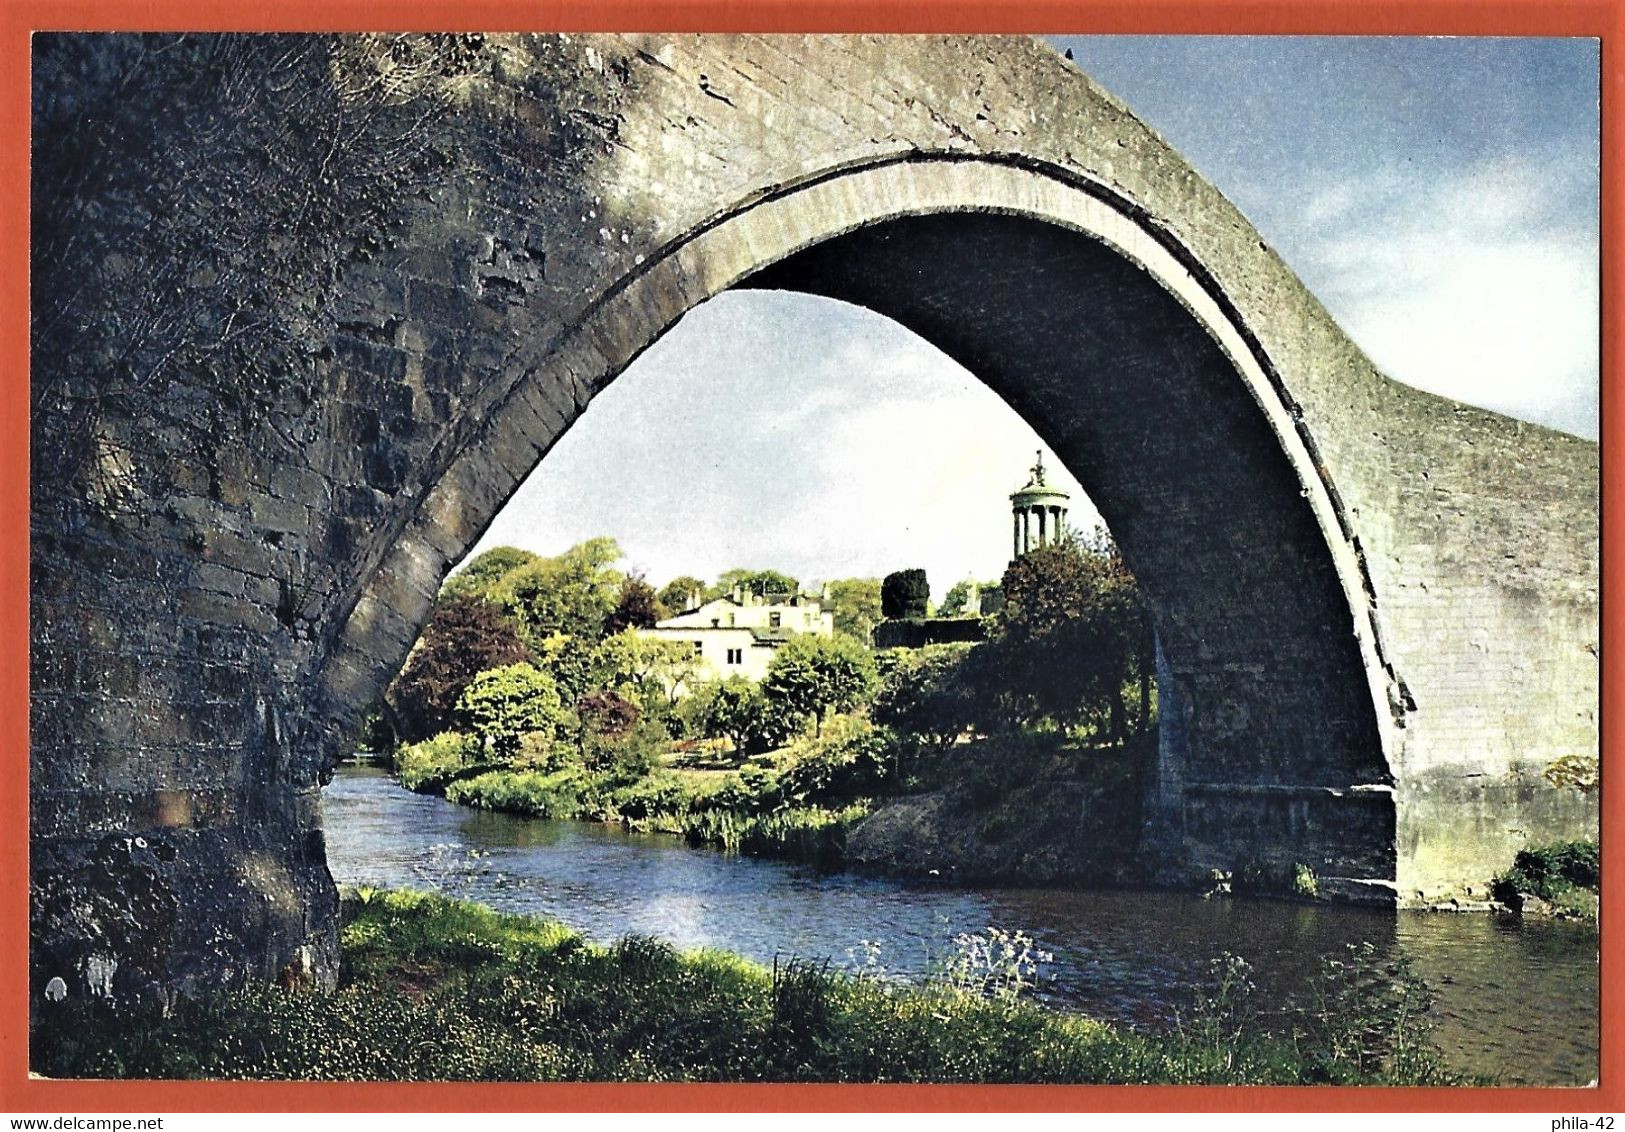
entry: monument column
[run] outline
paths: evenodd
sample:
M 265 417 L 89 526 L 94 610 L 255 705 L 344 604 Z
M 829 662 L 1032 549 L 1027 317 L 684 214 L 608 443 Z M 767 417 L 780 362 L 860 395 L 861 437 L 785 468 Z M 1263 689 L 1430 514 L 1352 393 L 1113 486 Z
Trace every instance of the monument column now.
M 1010 496 L 1012 506 L 1014 557 L 1018 558 L 1040 547 L 1060 541 L 1065 529 L 1065 519 L 1068 509 L 1069 493 L 1047 484 L 1041 451 L 1026 484 Z

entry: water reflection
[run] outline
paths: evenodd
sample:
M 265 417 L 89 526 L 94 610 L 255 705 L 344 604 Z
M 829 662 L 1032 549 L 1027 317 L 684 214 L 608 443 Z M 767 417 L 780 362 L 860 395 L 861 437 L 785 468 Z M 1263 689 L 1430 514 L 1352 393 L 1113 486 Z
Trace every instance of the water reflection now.
M 856 968 L 878 940 L 877 962 L 892 976 L 917 978 L 950 951 L 954 935 L 993 926 L 1025 930 L 1056 957 L 1042 991 L 1046 997 L 1103 1018 L 1145 1027 L 1167 1026 L 1186 1007 L 1211 958 L 1229 952 L 1249 961 L 1265 1002 L 1301 992 L 1324 956 L 1368 940 L 1384 955 L 1404 955 L 1437 992 L 1438 1037 L 1453 1067 L 1517 1084 L 1582 1084 L 1598 1076 L 1598 965 L 1595 927 L 1569 922 L 1519 924 L 1486 916 L 1382 912 L 1350 908 L 1201 898 L 1175 893 L 943 888 L 847 874 L 824 875 L 805 867 L 689 849 L 670 836 L 629 834 L 592 824 L 537 821 L 474 811 L 404 791 L 377 769 L 345 768 L 326 792 L 329 864 L 338 883 L 437 889 L 510 911 L 549 916 L 603 942 L 632 932 L 656 936 L 682 947 L 719 947 L 765 962 L 795 956 Z

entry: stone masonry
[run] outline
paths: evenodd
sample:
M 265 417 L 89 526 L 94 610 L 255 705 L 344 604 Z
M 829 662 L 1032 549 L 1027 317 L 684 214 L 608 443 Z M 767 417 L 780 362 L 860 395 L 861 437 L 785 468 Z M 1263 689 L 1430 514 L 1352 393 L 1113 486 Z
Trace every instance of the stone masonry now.
M 337 902 L 324 860 L 319 789 L 342 741 L 404 659 L 444 575 L 598 391 L 692 306 L 733 285 L 804 289 L 865 304 L 908 325 L 972 368 L 1036 427 L 1096 500 L 1152 599 L 1165 722 L 1146 844 L 1173 878 L 1209 869 L 1310 865 L 1329 894 L 1386 903 L 1428 901 L 1480 886 L 1525 842 L 1597 832 L 1596 796 L 1553 784 L 1548 768 L 1597 757 L 1598 446 L 1397 386 L 1375 370 L 1237 211 L 1113 98 L 1040 43 L 988 38 L 539 36 L 340 40 L 43 36 L 35 38 L 31 819 L 32 979 L 125 996 L 275 978 L 334 978 Z

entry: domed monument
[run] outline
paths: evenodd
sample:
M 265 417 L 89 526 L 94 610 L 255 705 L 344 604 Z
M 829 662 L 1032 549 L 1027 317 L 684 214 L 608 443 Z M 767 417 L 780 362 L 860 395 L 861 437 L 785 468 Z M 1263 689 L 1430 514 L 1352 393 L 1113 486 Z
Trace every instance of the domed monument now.
M 1047 483 L 1040 450 L 1027 483 L 1010 496 L 1013 518 L 1013 558 L 1019 558 L 1033 549 L 1059 541 L 1065 535 L 1069 493 Z

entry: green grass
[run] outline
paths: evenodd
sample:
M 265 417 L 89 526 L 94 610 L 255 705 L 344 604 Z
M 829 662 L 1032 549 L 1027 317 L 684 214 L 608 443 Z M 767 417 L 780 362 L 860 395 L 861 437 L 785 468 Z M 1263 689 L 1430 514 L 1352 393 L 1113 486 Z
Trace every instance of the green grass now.
M 1403 1043 L 1366 1033 L 1355 1054 L 1306 1030 L 1283 1036 L 1240 1024 L 1235 979 L 1202 1005 L 1191 1026 L 1157 1039 L 1039 1006 L 1013 993 L 973 993 L 962 979 L 909 988 L 793 960 L 768 968 L 716 951 L 685 952 L 636 936 L 607 947 L 590 944 L 561 926 L 420 893 L 363 891 L 346 896 L 341 988 L 331 994 L 260 988 L 180 1001 L 170 1012 L 76 1001 L 34 1004 L 32 1068 L 53 1077 L 346 1079 L 828 1081 L 1176 1083 L 1450 1083 L 1433 1058 L 1419 1055 L 1414 1033 Z M 1390 1026 L 1393 1017 L 1365 1009 L 1358 995 L 1337 1009 Z
M 449 783 L 444 790 L 444 796 L 450 801 L 476 808 L 521 814 L 532 817 L 564 819 L 586 817 L 594 811 L 595 785 L 587 774 L 577 767 L 551 772 L 503 770 L 492 770 Z
M 866 804 L 854 804 L 836 809 L 814 806 L 779 809 L 763 814 L 710 809 L 684 814 L 677 828 L 692 845 L 718 845 L 728 851 L 806 862 L 836 868 L 843 862 L 847 832 L 871 812 Z

